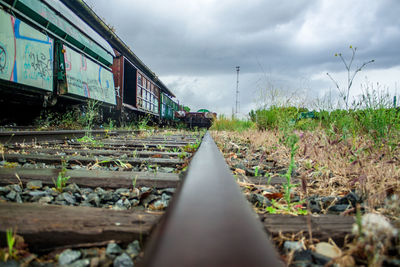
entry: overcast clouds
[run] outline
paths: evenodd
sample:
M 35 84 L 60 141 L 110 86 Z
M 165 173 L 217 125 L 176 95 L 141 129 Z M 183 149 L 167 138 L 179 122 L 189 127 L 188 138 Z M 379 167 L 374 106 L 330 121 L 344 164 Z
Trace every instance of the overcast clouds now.
M 400 0 L 320 0 L 249 0 L 245 1 L 229 0 L 113 0 L 85 0 L 107 23 L 113 26 L 120 37 L 161 79 L 176 95 L 180 102 L 190 106 L 194 110 L 205 108 L 230 115 L 235 104 L 236 72 L 234 67 L 240 65 L 240 112 L 245 115 L 259 104 L 260 92 L 269 85 L 284 91 L 300 91 L 303 98 L 322 97 L 324 93 L 332 89 L 335 94 L 334 86 L 325 73 L 328 72 L 341 81 L 345 78 L 344 67 L 334 54 L 341 51 L 346 58 L 351 55 L 349 44 L 358 48 L 354 66 L 359 66 L 364 62 L 375 58 L 375 63 L 368 65 L 358 76 L 354 83 L 354 94 L 359 93 L 360 84 L 364 82 L 366 75 L 369 81 L 382 84 L 395 93 L 400 80 Z

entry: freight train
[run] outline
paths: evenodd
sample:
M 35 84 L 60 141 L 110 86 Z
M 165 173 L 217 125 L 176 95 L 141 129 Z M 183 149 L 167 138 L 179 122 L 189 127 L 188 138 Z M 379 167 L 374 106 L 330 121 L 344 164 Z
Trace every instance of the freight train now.
M 101 103 L 103 117 L 127 122 L 135 120 L 140 116 L 149 116 L 158 123 L 167 124 L 181 120 L 183 108 L 175 98 L 175 96 L 167 87 L 93 11 L 82 0 L 0 0 L 0 113 L 2 118 L 23 117 L 29 118 L 45 107 L 68 107 L 72 105 L 82 105 L 88 100 L 95 100 Z

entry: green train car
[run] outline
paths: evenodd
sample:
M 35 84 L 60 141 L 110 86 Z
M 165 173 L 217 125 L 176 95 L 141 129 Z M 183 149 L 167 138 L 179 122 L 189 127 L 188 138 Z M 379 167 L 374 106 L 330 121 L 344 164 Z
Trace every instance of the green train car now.
M 176 102 L 171 99 L 167 94 L 163 93 L 161 93 L 161 105 L 160 112 L 161 122 L 164 124 L 169 124 L 175 122 L 179 122 L 179 118 L 177 117 L 176 113 L 182 110 L 181 106 Z

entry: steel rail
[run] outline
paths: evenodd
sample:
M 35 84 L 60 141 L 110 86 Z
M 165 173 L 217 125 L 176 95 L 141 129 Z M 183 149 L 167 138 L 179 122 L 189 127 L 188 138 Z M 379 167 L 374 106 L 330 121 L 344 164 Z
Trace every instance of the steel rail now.
M 187 176 L 160 224 L 156 228 L 148 245 L 145 249 L 145 258 L 142 266 L 189 266 L 193 267 L 202 266 L 283 266 L 267 236 L 252 210 L 235 181 L 214 141 L 208 132 L 207 132 L 197 152 L 194 156 L 189 166 Z
M 62 140 L 74 138 L 80 138 L 84 136 L 88 133 L 92 134 L 94 136 L 104 136 L 106 135 L 111 136 L 115 135 L 122 134 L 138 133 L 140 131 L 126 130 L 110 130 L 112 131 L 104 130 L 92 130 L 88 131 L 84 130 L 57 130 L 55 131 L 0 131 L 0 144 L 9 143 L 33 142 L 46 141 Z

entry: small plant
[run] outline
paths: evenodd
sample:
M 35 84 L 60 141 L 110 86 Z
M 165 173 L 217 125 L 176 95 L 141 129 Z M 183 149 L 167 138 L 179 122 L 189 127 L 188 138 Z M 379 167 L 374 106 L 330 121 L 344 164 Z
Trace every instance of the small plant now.
M 126 163 L 124 162 L 119 159 L 105 159 L 107 160 L 98 161 L 92 166 L 89 168 L 92 169 L 96 167 L 101 165 L 102 164 L 113 163 L 115 164 L 119 167 L 125 169 L 132 169 L 132 165 L 130 163 Z
M 296 211 L 297 214 L 300 215 L 307 215 L 308 213 L 307 209 L 299 208 L 297 208 Z
M 16 162 L 10 162 L 6 161 L 4 164 L 4 168 L 8 168 L 12 169 L 17 167 L 20 165 Z
M 339 85 L 338 81 L 333 78 L 328 72 L 327 75 L 332 81 L 335 85 L 338 90 L 340 96 L 343 100 L 347 111 L 349 108 L 349 97 L 351 86 L 352 88 L 353 81 L 358 72 L 359 72 L 367 65 L 374 62 L 374 60 L 372 60 L 365 62 L 352 73 L 351 67 L 354 60 L 357 49 L 357 47 L 354 47 L 350 45 L 349 47 L 352 51 L 352 55 L 349 61 L 346 62 L 341 53 L 335 53 L 335 57 L 339 56 L 345 66 L 345 67 L 347 71 L 347 87 L 342 89 Z
M 254 176 L 257 177 L 259 176 L 259 166 L 255 166 L 255 172 Z
M 8 259 L 8 258 L 12 259 L 16 259 L 17 255 L 17 250 L 14 248 L 16 240 L 15 235 L 15 234 L 11 228 L 6 230 L 6 237 L 7 241 L 8 251 L 7 255 L 5 257 L 5 261 L 9 260 Z
M 86 135 L 81 138 L 78 138 L 77 141 L 82 143 L 90 145 L 92 147 L 103 147 L 104 145 L 104 143 L 98 140 L 94 139 L 91 135 L 92 134 Z
M 71 177 L 70 176 L 66 176 L 67 168 L 67 163 L 65 159 L 63 157 L 61 160 L 62 168 L 58 175 L 57 180 L 55 183 L 53 179 L 53 181 L 55 185 L 55 189 L 60 192 L 64 192 L 63 191 L 66 186 L 67 182 Z
M 171 149 L 170 148 L 170 152 L 178 153 L 178 152 L 182 150 L 178 149 L 180 148 L 174 147 Z
M 150 120 L 150 116 L 149 115 L 147 116 L 142 117 L 142 118 L 139 122 L 137 126 L 139 130 L 145 130 L 147 129 L 147 125 Z
M 183 172 L 187 171 L 188 167 L 189 166 L 184 166 L 186 167 L 182 168 L 181 172 Z
M 92 129 L 94 125 L 94 122 L 98 115 L 100 106 L 100 102 L 95 100 L 88 100 L 87 102 L 86 111 L 84 114 L 83 120 L 87 133 L 85 134 L 89 136 L 91 135 L 90 132 Z
M 138 176 L 136 174 L 135 178 L 132 179 L 132 184 L 134 190 L 136 187 L 137 180 Z
M 159 144 L 156 146 L 158 150 L 165 150 L 165 146 L 161 144 Z
M 278 211 L 275 207 L 271 206 L 267 206 L 269 207 L 266 207 L 266 211 L 271 214 L 277 214 L 278 212 Z
M 183 150 L 190 153 L 194 153 L 197 150 L 201 143 L 201 140 L 200 139 L 196 139 L 195 143 L 191 143 L 186 145 L 183 149 L 185 149 Z
M 108 121 L 108 125 L 107 122 L 104 126 L 105 129 L 110 131 L 115 129 L 115 121 L 111 119 L 109 119 Z
M 266 179 L 267 177 L 267 185 L 269 185 L 271 181 L 272 177 L 271 173 L 266 172 L 264 176 Z
M 80 119 L 82 124 L 85 126 L 85 136 L 76 140 L 80 141 L 79 142 L 92 144 L 92 146 L 96 146 L 96 145 L 100 146 L 97 142 L 92 136 L 91 132 L 94 125 L 95 120 L 99 115 L 100 102 L 95 100 L 88 100 L 85 109 L 84 113 L 83 111 L 84 116 Z
M 187 157 L 188 155 L 188 153 L 184 151 L 182 151 L 178 156 L 179 159 L 183 159 Z
M 154 174 L 157 174 L 159 168 L 158 165 L 151 165 L 149 163 L 147 167 L 148 171 L 153 171 Z
M 286 184 L 283 184 L 284 190 L 284 199 L 285 199 L 288 206 L 290 208 L 291 203 L 291 199 L 290 192 L 291 194 L 291 189 L 299 185 L 295 184 L 291 184 L 291 177 L 292 173 L 295 168 L 295 160 L 294 158 L 297 151 L 299 147 L 297 144 L 298 140 L 298 136 L 294 134 L 293 134 L 288 137 L 288 142 L 290 150 L 290 161 L 288 169 L 285 175 L 280 175 L 285 178 L 286 178 Z
M 291 203 L 294 205 L 283 205 L 279 204 L 276 200 L 272 199 L 271 202 L 271 206 L 267 206 L 265 209 L 268 213 L 273 214 L 282 214 L 301 215 L 307 215 L 307 209 L 303 209 L 302 202 Z
M 2 157 L 2 160 L 5 161 L 4 155 L 5 151 L 5 148 L 3 144 L 0 144 L 0 153 Z
M 35 119 L 34 124 L 38 126 L 38 130 L 46 130 L 57 124 L 56 121 L 58 121 L 58 117 L 57 114 L 50 112 L 46 110 L 43 110 L 38 118 Z
M 123 169 L 127 169 L 132 168 L 132 165 L 128 163 L 125 163 L 118 159 L 117 158 L 114 162 L 120 167 L 125 168 Z

